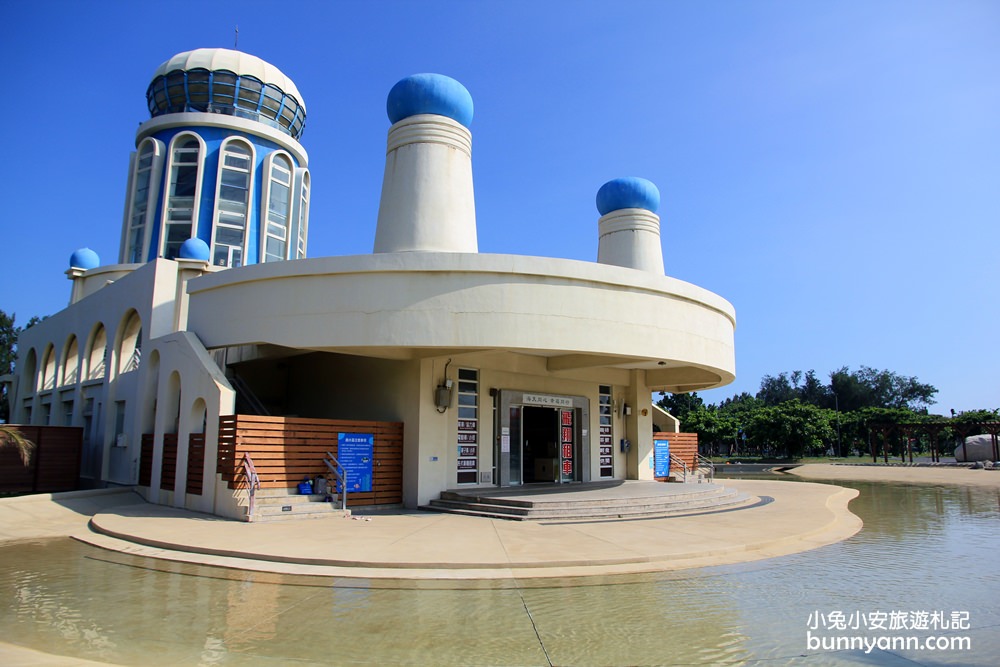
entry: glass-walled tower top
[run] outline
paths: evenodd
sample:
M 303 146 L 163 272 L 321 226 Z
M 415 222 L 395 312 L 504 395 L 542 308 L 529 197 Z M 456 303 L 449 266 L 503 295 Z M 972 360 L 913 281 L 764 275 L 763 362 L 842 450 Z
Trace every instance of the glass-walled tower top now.
M 293 81 L 286 76 L 276 67 L 252 55 L 228 49 L 215 48 L 193 50 L 176 55 L 160 65 L 154 74 L 146 94 L 148 106 L 152 117 L 173 113 L 193 111 L 227 114 L 258 121 L 278 129 L 299 140 L 304 129 L 306 109 L 301 96 Z
M 132 265 L 160 258 L 206 260 L 216 267 L 230 268 L 259 263 L 306 258 L 310 185 L 307 154 L 299 141 L 305 126 L 306 109 L 296 85 L 282 71 L 257 57 L 228 49 L 198 49 L 176 55 L 157 67 L 145 94 L 152 118 L 140 125 L 131 159 L 119 262 Z M 195 256 L 188 256 L 194 247 L 199 249 Z

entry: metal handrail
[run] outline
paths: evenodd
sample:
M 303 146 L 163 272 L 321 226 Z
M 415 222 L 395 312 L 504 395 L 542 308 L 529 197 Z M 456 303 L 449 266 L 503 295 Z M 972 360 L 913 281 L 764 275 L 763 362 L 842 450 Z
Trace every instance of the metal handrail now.
M 336 458 L 328 450 L 326 453 L 328 459 L 324 458 L 324 463 L 341 484 L 341 509 L 346 513 L 347 487 L 347 475 L 346 471 Z
M 699 454 L 697 456 L 698 470 L 707 469 L 708 473 L 709 483 L 714 483 L 715 464 L 709 459 Z
M 260 488 L 260 481 L 251 457 L 245 452 L 243 458 L 243 474 L 247 481 L 248 485 L 248 522 L 252 522 L 254 513 L 255 501 L 255 491 Z
M 670 458 L 671 466 L 677 465 L 681 468 L 682 472 L 682 481 L 685 482 L 689 471 L 687 464 L 683 460 L 677 456 L 671 453 L 669 454 Z

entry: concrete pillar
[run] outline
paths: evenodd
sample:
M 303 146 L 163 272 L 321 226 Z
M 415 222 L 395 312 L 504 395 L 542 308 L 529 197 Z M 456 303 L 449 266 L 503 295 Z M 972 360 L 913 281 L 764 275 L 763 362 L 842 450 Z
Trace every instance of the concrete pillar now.
M 656 213 L 659 203 L 659 192 L 655 185 L 646 179 L 633 177 L 615 179 L 604 184 L 597 193 L 597 206 L 601 216 L 598 222 L 599 234 L 598 263 L 621 266 L 663 275 L 664 271 L 663 257 L 660 238 L 660 219 Z
M 393 124 L 388 133 L 386 161 L 374 247 L 374 253 L 409 252 L 478 252 L 472 168 L 472 137 L 468 127 L 472 118 L 472 100 L 467 90 L 457 81 L 438 74 L 417 74 L 402 80 L 390 91 L 387 102 L 388 115 Z

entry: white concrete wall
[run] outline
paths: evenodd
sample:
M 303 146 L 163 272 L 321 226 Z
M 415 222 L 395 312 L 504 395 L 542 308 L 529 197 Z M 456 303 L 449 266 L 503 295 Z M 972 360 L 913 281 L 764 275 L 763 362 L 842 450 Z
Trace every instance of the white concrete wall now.
M 201 277 L 191 282 L 190 326 L 208 346 L 266 343 L 297 349 L 330 350 L 387 358 L 412 359 L 416 351 L 489 349 L 533 352 L 548 356 L 549 369 L 600 366 L 647 369 L 649 388 L 680 392 L 728 384 L 735 376 L 734 334 L 735 318 L 732 306 L 718 296 L 682 281 L 624 268 L 577 261 L 517 256 L 448 253 L 398 253 L 308 260 L 251 266 Z

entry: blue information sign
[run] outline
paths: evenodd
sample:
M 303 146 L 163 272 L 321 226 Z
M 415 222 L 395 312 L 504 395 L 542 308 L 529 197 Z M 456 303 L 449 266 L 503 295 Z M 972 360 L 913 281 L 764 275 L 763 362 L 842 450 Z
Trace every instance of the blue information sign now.
M 349 433 L 339 433 L 337 458 L 345 470 L 347 477 L 347 492 L 372 492 L 373 464 L 373 434 Z
M 655 477 L 668 477 L 670 473 L 669 441 L 665 439 L 654 439 L 654 448 L 655 468 L 654 473 Z

